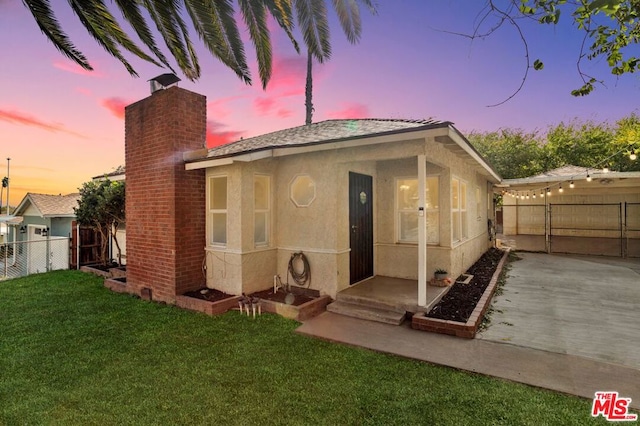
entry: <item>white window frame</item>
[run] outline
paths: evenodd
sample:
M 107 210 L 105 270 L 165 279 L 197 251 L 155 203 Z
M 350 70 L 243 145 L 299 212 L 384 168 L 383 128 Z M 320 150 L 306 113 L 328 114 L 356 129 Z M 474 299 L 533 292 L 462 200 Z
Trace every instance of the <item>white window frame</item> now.
M 453 176 L 451 180 L 451 226 L 451 235 L 453 243 L 457 243 L 462 242 L 468 239 L 469 232 L 468 215 L 468 203 L 467 182 L 464 180 L 457 177 Z M 458 205 L 454 207 L 454 198 L 457 194 L 458 199 Z M 458 193 L 456 194 L 454 190 L 454 182 L 457 182 Z M 454 218 L 457 212 L 457 222 Z M 456 231 L 458 231 L 458 238 L 456 238 Z
M 272 203 L 271 188 L 271 176 L 263 174 L 254 174 L 254 243 L 256 247 L 262 247 L 269 246 L 271 239 L 271 207 Z M 256 183 L 258 179 L 266 179 L 266 185 L 267 207 L 262 209 L 256 207 Z M 265 221 L 265 241 L 257 241 L 255 231 L 257 227 L 257 220 L 258 216 L 263 214 L 265 215 L 264 221 Z
M 208 180 L 209 185 L 207 189 L 207 203 L 209 222 L 209 234 L 208 238 L 210 246 L 226 247 L 228 240 L 228 204 L 229 192 L 228 187 L 229 181 L 227 175 L 217 175 L 215 176 L 210 176 Z M 213 181 L 216 179 L 221 179 L 224 178 L 226 182 L 226 194 L 225 207 L 216 209 L 212 208 L 212 193 L 214 186 Z M 214 241 L 214 221 L 215 223 L 214 215 L 218 215 L 223 213 L 225 216 L 225 237 L 224 242 L 220 241 Z
M 481 190 L 480 186 L 476 185 L 475 189 L 476 199 L 476 211 L 477 219 L 479 222 L 482 218 L 482 199 Z
M 416 239 L 403 239 L 402 237 L 401 222 L 402 224 L 401 215 L 403 214 L 412 213 L 416 215 L 418 214 L 417 208 L 408 208 L 401 209 L 399 206 L 400 199 L 399 192 L 399 182 L 403 180 L 414 180 L 417 185 L 418 178 L 415 176 L 400 176 L 395 178 L 394 187 L 395 202 L 394 205 L 396 243 L 409 243 L 418 244 L 417 236 L 416 234 Z M 428 218 L 429 213 L 437 213 L 438 217 L 437 235 L 438 235 L 437 241 L 427 241 L 427 244 L 432 245 L 440 245 L 440 220 L 439 216 L 440 196 L 440 176 L 436 174 L 434 175 L 426 175 L 427 180 L 436 178 L 438 190 L 438 208 L 426 208 L 426 213 Z

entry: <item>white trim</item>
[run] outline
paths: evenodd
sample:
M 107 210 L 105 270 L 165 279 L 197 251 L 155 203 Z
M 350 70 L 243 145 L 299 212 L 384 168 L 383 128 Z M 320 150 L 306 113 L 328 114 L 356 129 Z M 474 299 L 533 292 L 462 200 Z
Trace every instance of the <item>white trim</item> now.
M 231 158 L 221 158 L 219 159 L 214 159 L 202 161 L 191 163 L 185 163 L 185 170 L 193 170 L 220 166 L 233 164 L 234 160 Z
M 219 246 L 210 246 L 205 247 L 205 251 L 212 252 L 217 252 L 231 254 L 244 255 L 277 250 L 278 251 L 282 250 L 284 251 L 299 252 L 321 254 L 328 254 L 339 255 L 348 253 L 352 250 L 349 248 L 339 250 L 329 249 L 317 249 L 294 247 L 257 247 L 254 249 L 245 251 L 237 249 L 229 249 Z
M 426 199 L 426 154 L 421 154 L 417 156 L 418 166 L 418 254 L 418 305 L 423 307 L 427 305 L 427 218 L 427 214 L 425 205 Z
M 253 186 L 253 228 L 254 234 L 253 242 L 255 247 L 269 247 L 272 240 L 272 178 L 270 174 L 254 173 Z M 267 207 L 266 209 L 256 209 L 256 193 L 255 191 L 257 178 L 266 178 L 266 185 Z M 266 214 L 265 223 L 265 237 L 266 241 L 261 241 L 259 242 L 255 240 L 256 224 L 256 216 L 258 213 L 262 213 Z
M 228 210 L 229 204 L 229 178 L 227 174 L 211 175 L 207 177 L 206 187 L 207 217 L 206 224 L 207 236 L 206 245 L 208 246 L 224 248 L 228 243 L 229 219 L 229 214 Z M 224 177 L 226 181 L 226 200 L 224 209 L 212 209 L 211 206 L 212 201 L 211 196 L 212 189 L 213 187 L 211 183 L 213 179 L 219 179 Z M 225 242 L 213 242 L 213 215 L 225 213 Z

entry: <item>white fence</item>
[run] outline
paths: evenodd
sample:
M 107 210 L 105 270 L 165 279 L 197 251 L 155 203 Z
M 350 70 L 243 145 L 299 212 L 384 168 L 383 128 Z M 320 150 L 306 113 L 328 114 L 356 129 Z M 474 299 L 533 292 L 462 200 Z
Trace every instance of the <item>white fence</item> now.
M 69 238 L 63 237 L 50 237 L 46 239 L 35 241 L 31 241 L 13 242 L 0 244 L 0 280 L 18 277 L 55 270 L 69 268 Z

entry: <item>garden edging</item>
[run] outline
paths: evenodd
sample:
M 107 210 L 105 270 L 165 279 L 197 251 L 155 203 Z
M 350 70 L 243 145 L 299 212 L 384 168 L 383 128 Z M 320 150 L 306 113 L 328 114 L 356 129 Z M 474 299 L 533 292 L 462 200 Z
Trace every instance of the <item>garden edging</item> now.
M 509 253 L 509 249 L 506 249 L 487 287 L 483 293 L 471 315 L 465 323 L 454 321 L 426 317 L 424 313 L 418 313 L 413 316 L 411 325 L 413 329 L 451 335 L 470 339 L 474 338 L 485 314 L 490 305 L 492 298 L 497 286 L 499 278 Z

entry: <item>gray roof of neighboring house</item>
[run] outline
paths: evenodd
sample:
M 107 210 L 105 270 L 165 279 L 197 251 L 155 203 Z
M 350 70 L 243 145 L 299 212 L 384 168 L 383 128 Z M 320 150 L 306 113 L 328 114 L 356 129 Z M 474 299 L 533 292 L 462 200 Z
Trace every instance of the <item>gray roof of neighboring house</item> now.
M 27 201 L 31 203 L 40 213 L 42 217 L 75 217 L 74 208 L 78 206 L 78 201 L 81 197 L 79 193 L 76 193 L 64 195 L 58 195 L 31 193 L 27 193 L 25 197 L 18 206 L 14 212 L 22 212 L 27 206 Z
M 125 165 L 120 165 L 114 170 L 110 172 L 100 175 L 92 177 L 92 180 L 96 181 L 100 181 L 106 178 L 112 181 L 119 181 L 125 179 L 125 174 L 126 170 Z
M 208 151 L 207 158 L 221 158 L 241 154 L 275 148 L 303 146 L 328 143 L 337 141 L 390 134 L 449 126 L 453 123 L 433 120 L 381 119 L 336 119 L 319 122 L 278 131 L 237 141 L 232 143 L 213 148 Z

